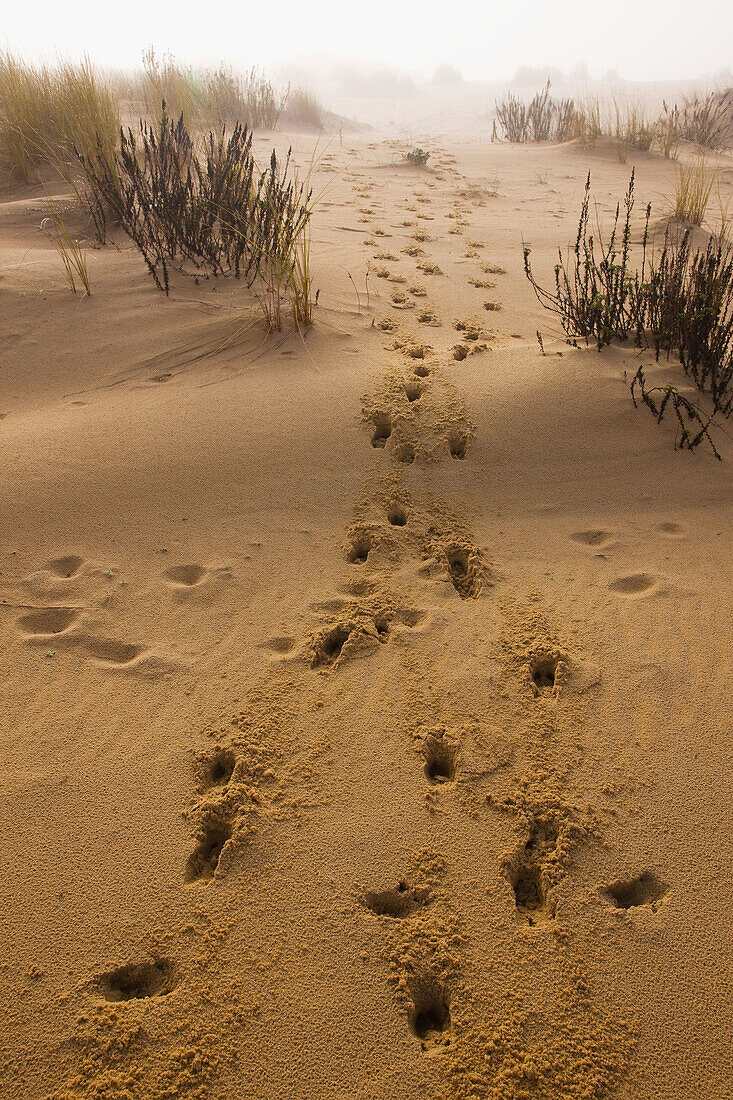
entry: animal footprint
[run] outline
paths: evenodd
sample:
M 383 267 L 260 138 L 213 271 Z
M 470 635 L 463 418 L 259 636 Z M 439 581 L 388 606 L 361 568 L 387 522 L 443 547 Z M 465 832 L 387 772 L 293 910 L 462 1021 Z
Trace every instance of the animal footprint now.
M 204 882 L 213 879 L 217 871 L 224 848 L 232 838 L 232 824 L 227 815 L 212 806 L 205 814 L 198 831 L 196 847 L 187 861 L 185 879 L 187 883 Z
M 70 628 L 78 617 L 78 612 L 75 608 L 51 607 L 32 611 L 18 619 L 19 625 L 29 638 L 36 637 L 42 638 L 62 634 Z
M 337 622 L 313 635 L 308 643 L 307 656 L 313 668 L 330 668 L 336 666 L 342 658 L 364 656 L 389 640 L 394 626 L 416 627 L 424 617 L 424 613 L 413 609 L 387 609 L 371 611 L 361 608 L 356 608 Z
M 557 651 L 539 650 L 531 655 L 529 669 L 529 674 L 535 696 L 552 693 L 559 685 L 560 675 L 564 667 L 561 656 Z
M 165 571 L 164 576 L 171 584 L 180 588 L 196 586 L 201 583 L 207 574 L 207 570 L 199 564 L 193 563 L 194 564 L 181 565 L 172 567 Z
M 547 873 L 547 865 L 552 859 L 558 847 L 561 833 L 556 822 L 532 818 L 530 822 L 528 839 L 516 853 L 505 861 L 505 871 L 514 892 L 517 910 L 526 917 L 531 926 L 538 921 L 555 916 L 555 906 Z
M 111 639 L 89 637 L 84 642 L 84 647 L 91 656 L 102 664 L 113 667 L 120 667 L 128 665 L 135 661 L 144 651 L 143 647 Z
M 363 898 L 363 904 L 376 915 L 397 919 L 402 919 L 409 916 L 428 902 L 430 897 L 429 887 L 411 887 L 406 880 L 401 879 L 395 887 L 379 891 L 366 891 Z
M 215 787 L 226 786 L 231 778 L 236 764 L 236 756 L 231 749 L 224 747 L 219 747 L 212 755 L 200 757 L 198 763 L 197 770 L 199 778 L 199 786 L 202 791 Z
M 102 975 L 99 980 L 99 990 L 106 1001 L 116 1002 L 166 996 L 177 986 L 177 976 L 173 964 L 166 958 L 155 957 L 136 963 L 130 963 Z
M 638 876 L 627 879 L 620 879 L 603 889 L 601 893 L 611 904 L 620 909 L 627 909 L 643 906 L 649 906 L 656 912 L 659 903 L 667 893 L 669 888 L 667 884 L 660 880 L 653 871 L 646 871 Z
M 660 524 L 658 530 L 664 535 L 675 538 L 680 538 L 686 535 L 686 529 L 681 525 L 675 522 L 668 521 Z
M 601 529 L 594 529 L 575 532 L 570 536 L 573 540 L 581 544 L 595 549 L 607 547 L 615 541 L 615 535 L 611 532 Z
M 451 782 L 456 778 L 458 767 L 458 745 L 442 728 L 438 728 L 424 735 L 421 751 L 425 761 L 424 774 L 429 783 L 436 785 Z
M 470 432 L 457 429 L 450 432 L 448 436 L 448 446 L 450 454 L 452 458 L 461 460 L 465 458 L 470 440 Z
M 618 578 L 609 584 L 609 589 L 618 594 L 627 597 L 636 597 L 648 594 L 655 590 L 657 586 L 656 578 L 652 575 L 647 573 L 636 573 L 624 577 Z
M 384 414 L 376 414 L 373 419 L 374 430 L 372 436 L 372 446 L 376 448 L 384 448 L 392 432 L 391 416 L 385 412 Z
M 420 1042 L 422 1050 L 428 1053 L 436 1053 L 450 1047 L 452 1035 L 450 1007 L 447 991 L 439 979 L 429 974 L 414 976 L 408 981 L 408 989 L 412 1004 L 408 1011 L 408 1018 L 411 1031 Z
M 74 555 L 67 555 L 55 559 L 49 562 L 46 568 L 50 572 L 56 576 L 65 579 L 73 577 L 79 572 L 83 564 L 83 560 L 80 556 Z
M 362 529 L 355 532 L 352 536 L 349 548 L 347 552 L 347 559 L 350 563 L 359 565 L 363 564 L 367 561 L 368 556 L 374 545 L 374 535 L 368 530 Z
M 441 555 L 447 567 L 451 583 L 461 599 L 477 598 L 481 592 L 483 579 L 483 567 L 480 555 L 476 549 L 468 544 L 462 543 L 444 543 L 441 548 Z

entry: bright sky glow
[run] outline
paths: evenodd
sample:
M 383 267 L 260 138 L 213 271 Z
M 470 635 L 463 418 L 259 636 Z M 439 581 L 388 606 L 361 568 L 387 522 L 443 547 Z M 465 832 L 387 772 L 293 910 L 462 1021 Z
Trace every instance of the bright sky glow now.
M 369 0 L 359 4 L 343 0 L 315 0 L 309 5 L 300 0 L 213 0 L 126 0 L 117 6 L 97 0 L 38 0 L 34 3 L 7 2 L 0 23 L 0 44 L 28 56 L 61 54 L 74 59 L 86 53 L 102 65 L 130 68 L 138 64 L 142 49 L 150 44 L 192 63 L 226 60 L 237 66 L 261 65 L 271 70 L 284 62 L 310 62 L 328 69 L 333 64 L 369 62 L 429 74 L 438 63 L 451 63 L 469 79 L 508 79 L 520 65 L 555 65 L 567 71 L 584 61 L 596 77 L 613 68 L 631 80 L 693 79 L 733 67 L 733 0 L 583 0 L 460 0 L 452 4 L 431 2 L 395 4 L 392 0 Z

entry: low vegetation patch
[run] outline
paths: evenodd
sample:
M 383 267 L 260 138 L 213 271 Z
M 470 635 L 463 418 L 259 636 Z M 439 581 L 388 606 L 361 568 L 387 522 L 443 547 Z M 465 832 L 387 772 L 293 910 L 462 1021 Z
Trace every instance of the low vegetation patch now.
M 555 100 L 550 96 L 550 83 L 549 79 L 544 89 L 536 94 L 529 104 L 525 104 L 510 92 L 504 100 L 495 102 L 496 114 L 504 139 L 514 143 L 558 141 L 566 141 L 574 137 L 575 125 L 575 106 L 571 99 Z M 494 122 L 493 139 L 497 140 L 500 135 Z
M 417 147 L 405 154 L 405 159 L 414 166 L 419 167 L 425 167 L 430 156 L 430 152 Z
M 652 204 L 646 207 L 638 263 L 632 263 L 631 248 L 634 183 L 633 171 L 623 205 L 619 204 L 608 240 L 589 231 L 591 177 L 589 172 L 574 248 L 566 255 L 559 251 L 554 290 L 541 288 L 532 271 L 529 247 L 524 250 L 525 272 L 541 304 L 558 316 L 571 344 L 595 342 L 599 352 L 614 339 L 625 341 L 632 337 L 638 348 L 653 347 L 658 361 L 662 353 L 677 356 L 686 375 L 711 406 L 703 408 L 674 386 L 648 388 L 642 364 L 631 382 L 632 397 L 643 401 L 659 421 L 672 410 L 679 428 L 678 445 L 691 450 L 706 440 L 720 458 L 709 432 L 717 418 L 729 418 L 733 410 L 733 246 L 721 235 L 710 237 L 705 248 L 695 248 L 689 226 L 681 235 L 668 228 L 658 256 L 651 249 L 649 227 Z
M 194 275 L 230 275 L 243 278 L 249 287 L 258 286 L 269 327 L 281 327 L 283 299 L 291 303 L 295 325 L 310 324 L 312 307 L 310 298 L 309 223 L 312 211 L 310 190 L 291 172 L 289 154 L 281 165 L 273 151 L 267 169 L 259 171 L 252 150 L 252 132 L 237 123 L 231 134 L 210 132 L 206 138 L 194 142 L 181 117 L 174 123 L 164 108 L 156 126 L 141 120 L 137 129 L 121 130 L 120 146 L 112 162 L 78 155 L 87 179 L 90 210 L 103 235 L 108 218 L 118 223 L 136 244 L 157 287 L 168 294 L 171 266 Z

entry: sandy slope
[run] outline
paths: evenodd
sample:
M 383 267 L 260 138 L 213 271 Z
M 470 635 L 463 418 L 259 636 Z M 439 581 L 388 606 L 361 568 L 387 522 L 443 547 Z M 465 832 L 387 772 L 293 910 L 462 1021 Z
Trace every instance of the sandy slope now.
M 1 635 L 3 669 L 0 1096 L 5 1097 L 469 1098 L 731 1097 L 730 673 L 730 439 L 718 441 L 725 461 L 674 452 L 672 432 L 632 405 L 623 376 L 636 363 L 633 349 L 571 350 L 535 301 L 521 271 L 521 239 L 531 242 L 536 270 L 550 274 L 556 245 L 570 240 L 589 161 L 605 212 L 622 196 L 630 168 L 601 153 L 434 142 L 431 173 L 401 167 L 390 142 L 333 143 L 318 178 L 332 181 L 316 221 L 314 247 L 321 306 L 308 339 L 242 331 L 242 289 L 180 282 L 165 301 L 128 246 L 91 253 L 92 299 L 71 296 L 38 224 L 42 215 L 32 194 L 0 206 Z M 636 162 L 640 200 L 670 191 L 673 168 L 655 157 Z M 482 329 L 473 343 L 453 327 L 457 319 Z M 454 345 L 488 347 L 454 360 Z

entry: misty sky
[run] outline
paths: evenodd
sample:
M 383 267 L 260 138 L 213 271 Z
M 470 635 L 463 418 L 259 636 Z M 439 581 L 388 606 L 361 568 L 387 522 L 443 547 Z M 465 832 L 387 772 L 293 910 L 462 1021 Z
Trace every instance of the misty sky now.
M 61 53 L 74 59 L 86 53 L 101 64 L 122 67 L 136 66 L 147 44 L 189 62 L 214 62 L 223 58 L 238 66 L 256 64 L 272 69 L 280 64 L 330 56 L 336 64 L 365 61 L 428 74 L 442 61 L 458 67 L 467 79 L 505 79 L 521 65 L 555 65 L 567 71 L 584 61 L 596 77 L 613 67 L 630 80 L 693 78 L 733 67 L 733 0 L 616 0 L 604 5 L 595 0 L 501 0 L 458 0 L 452 3 L 369 0 L 358 4 L 347 0 L 274 0 L 215 0 L 210 4 L 197 0 L 124 0 L 120 5 L 97 0 L 37 0 L 33 3 L 6 2 L 0 26 L 0 44 L 28 55 Z

